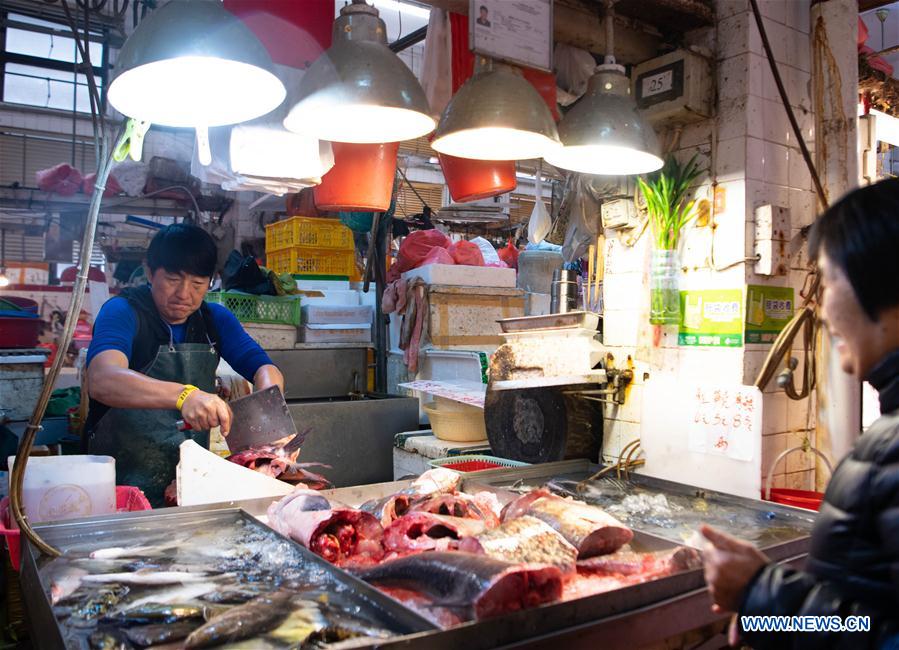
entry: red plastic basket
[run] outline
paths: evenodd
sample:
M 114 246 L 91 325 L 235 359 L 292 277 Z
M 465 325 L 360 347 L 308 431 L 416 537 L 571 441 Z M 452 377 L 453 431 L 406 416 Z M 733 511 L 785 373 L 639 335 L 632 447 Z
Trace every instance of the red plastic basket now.
M 478 461 L 463 461 L 455 463 L 448 463 L 441 466 L 445 468 L 461 472 L 468 472 L 499 468 L 503 467 L 501 464 L 488 461 L 476 460 Z
M 527 463 L 505 459 L 483 454 L 465 454 L 457 456 L 450 456 L 438 459 L 431 460 L 428 464 L 432 467 L 442 467 L 461 472 L 473 472 L 492 469 L 527 466 Z
M 770 495 L 770 501 L 779 504 L 802 508 L 809 510 L 818 511 L 823 500 L 824 494 L 819 492 L 803 490 L 780 488 L 772 488 Z M 762 491 L 762 498 L 764 498 L 764 491 Z
M 15 570 L 19 572 L 20 564 L 20 530 L 11 524 L 11 515 L 9 509 L 9 497 L 4 497 L 0 502 L 0 533 L 5 537 L 11 563 Z M 139 488 L 130 486 L 116 486 L 116 507 L 118 512 L 132 512 L 150 510 L 151 506 L 144 494 Z

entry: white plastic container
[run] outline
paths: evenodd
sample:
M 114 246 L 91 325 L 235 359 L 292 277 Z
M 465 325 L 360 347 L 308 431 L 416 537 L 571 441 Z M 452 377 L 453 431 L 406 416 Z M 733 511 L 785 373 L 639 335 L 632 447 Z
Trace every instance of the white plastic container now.
M 306 343 L 370 343 L 372 339 L 371 323 L 363 323 L 359 324 L 309 324 L 300 329 L 300 341 Z
M 428 284 L 451 285 L 473 287 L 489 287 L 512 288 L 516 287 L 516 269 L 459 265 L 429 264 L 403 273 L 402 277 L 407 280 L 421 278 Z
M 68 519 L 116 513 L 116 484 L 115 459 L 109 456 L 79 455 L 29 457 L 25 473 L 23 499 L 25 513 L 31 523 Z M 16 458 L 10 455 L 8 462 L 10 477 Z
M 303 324 L 357 324 L 372 321 L 374 311 L 372 307 L 367 305 L 355 306 L 320 305 L 303 305 L 302 310 Z

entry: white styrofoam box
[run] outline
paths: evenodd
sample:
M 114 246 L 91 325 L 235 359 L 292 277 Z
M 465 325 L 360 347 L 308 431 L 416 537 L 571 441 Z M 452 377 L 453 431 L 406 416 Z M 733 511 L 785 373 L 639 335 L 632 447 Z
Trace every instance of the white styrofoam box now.
M 296 280 L 297 288 L 303 291 L 348 291 L 352 289 L 348 280 L 309 280 L 299 277 L 294 279 Z
M 40 394 L 44 380 L 44 364 L 47 358 L 47 352 L 42 350 L 40 354 L 17 355 L 19 354 L 0 355 L 0 409 L 7 418 L 13 420 L 27 420 L 31 416 Z
M 489 355 L 483 351 L 469 350 L 448 350 L 428 349 L 421 352 L 419 363 L 418 379 L 427 379 L 444 381 L 459 380 L 486 383 Z
M 302 298 L 303 305 L 329 305 L 358 306 L 360 304 L 360 293 L 354 290 L 308 289 L 304 291 L 313 292 L 313 295 L 304 294 Z
M 352 342 L 371 343 L 371 323 L 358 323 L 356 324 L 309 324 L 302 327 L 299 331 L 300 342 L 311 343 L 321 342 L 334 343 L 348 343 Z
M 243 324 L 245 331 L 264 349 L 272 350 L 289 349 L 293 349 L 297 341 L 297 327 L 291 325 L 252 323 Z
M 394 447 L 393 452 L 393 476 L 394 480 L 401 480 L 413 476 L 418 476 L 431 469 L 428 458 L 416 452 Z
M 533 293 L 528 292 L 525 296 L 525 316 L 548 315 L 551 310 L 551 294 Z
M 429 284 L 451 285 L 477 287 L 495 287 L 514 288 L 516 284 L 516 270 L 507 268 L 485 267 L 458 265 L 429 264 L 403 273 L 402 277 L 407 280 L 420 278 Z
M 303 305 L 301 309 L 303 324 L 353 324 L 367 322 L 371 322 L 373 315 L 373 308 L 367 305 L 361 306 L 308 305 Z

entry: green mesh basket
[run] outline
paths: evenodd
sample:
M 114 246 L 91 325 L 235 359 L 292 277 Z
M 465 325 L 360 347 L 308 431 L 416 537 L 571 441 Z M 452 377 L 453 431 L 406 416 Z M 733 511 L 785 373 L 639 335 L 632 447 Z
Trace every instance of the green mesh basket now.
M 263 296 L 247 294 L 236 292 L 208 292 L 206 298 L 208 302 L 221 304 L 231 311 L 240 322 L 290 325 L 298 327 L 301 323 L 301 301 L 300 296 Z

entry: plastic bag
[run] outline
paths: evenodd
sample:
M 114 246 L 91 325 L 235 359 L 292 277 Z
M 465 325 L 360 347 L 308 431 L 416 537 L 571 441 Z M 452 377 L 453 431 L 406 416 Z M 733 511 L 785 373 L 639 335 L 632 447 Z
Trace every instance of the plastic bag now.
M 456 262 L 448 250 L 440 247 L 434 247 L 429 252 L 423 261 L 419 266 L 426 266 L 432 264 L 454 265 Z
M 501 261 L 495 248 L 489 241 L 482 237 L 476 237 L 470 241 L 478 246 L 482 254 L 484 265 L 486 266 L 499 264 Z
M 583 49 L 563 43 L 556 43 L 554 50 L 553 59 L 557 85 L 563 91 L 558 98 L 559 103 L 565 106 L 572 104 L 586 92 L 589 80 L 594 74 L 596 67 L 596 63 L 591 53 Z
M 37 185 L 39 189 L 57 194 L 61 196 L 73 196 L 80 188 L 83 180 L 80 172 L 69 164 L 61 163 L 48 169 L 37 171 L 35 175 Z
M 528 240 L 533 244 L 537 244 L 545 239 L 551 230 L 552 226 L 552 221 L 544 203 L 542 193 L 542 188 L 541 167 L 539 167 L 536 175 L 535 194 L 535 203 L 528 224 Z
M 122 187 L 117 180 L 115 176 L 110 173 L 107 180 L 106 187 L 102 197 L 112 197 L 120 194 L 124 192 Z M 85 176 L 82 181 L 82 185 L 81 189 L 84 194 L 88 195 L 92 195 L 95 187 L 97 175 L 96 173 L 92 173 Z
M 436 114 L 441 114 L 453 94 L 452 83 L 452 56 L 451 33 L 449 14 L 445 10 L 434 8 L 430 11 L 422 68 L 422 86 L 432 111 Z
M 484 266 L 485 264 L 483 256 L 478 245 L 465 240 L 452 243 L 448 250 L 456 264 L 472 266 Z
M 571 263 L 584 256 L 590 244 L 594 243 L 600 231 L 600 212 L 599 189 L 592 186 L 588 177 L 580 176 L 575 185 L 570 207 L 567 229 L 562 249 L 562 253 L 565 261 Z
M 400 246 L 397 256 L 395 265 L 398 274 L 424 265 L 426 259 L 433 248 L 448 249 L 452 241 L 444 234 L 436 229 L 431 230 L 415 231 L 405 238 Z
M 508 265 L 508 267 L 518 269 L 518 264 L 519 250 L 515 247 L 511 238 L 510 238 L 506 247 L 503 248 L 498 251 L 498 255 L 501 261 Z

